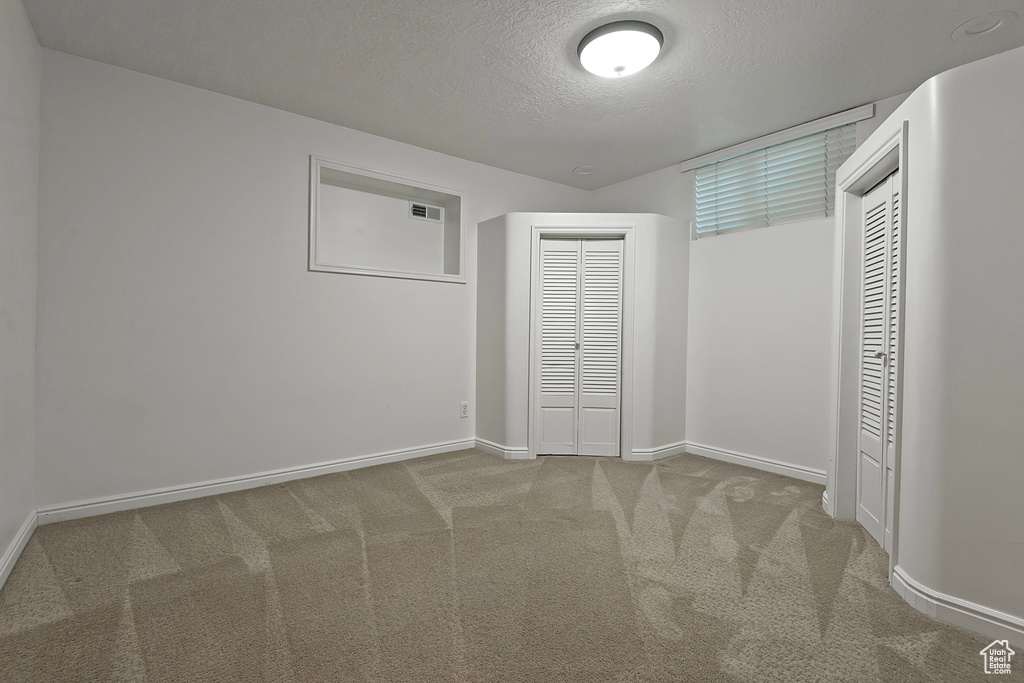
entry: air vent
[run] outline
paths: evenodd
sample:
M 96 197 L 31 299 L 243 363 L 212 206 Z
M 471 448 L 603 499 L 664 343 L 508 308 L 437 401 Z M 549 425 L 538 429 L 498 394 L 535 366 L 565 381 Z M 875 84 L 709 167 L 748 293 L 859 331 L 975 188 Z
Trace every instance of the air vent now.
M 443 222 L 443 208 L 416 202 L 410 202 L 410 217 L 433 222 Z

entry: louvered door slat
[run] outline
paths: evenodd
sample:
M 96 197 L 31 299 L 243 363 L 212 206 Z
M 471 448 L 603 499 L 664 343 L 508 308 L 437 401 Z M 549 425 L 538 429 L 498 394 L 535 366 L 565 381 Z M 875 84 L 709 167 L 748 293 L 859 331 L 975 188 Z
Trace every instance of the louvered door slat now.
M 864 356 L 862 363 L 863 370 L 861 391 L 862 417 L 862 428 L 876 438 L 881 438 L 882 397 L 881 393 L 883 366 L 883 359 L 875 355 L 883 350 L 885 335 L 886 255 L 886 226 L 888 218 L 888 205 L 884 202 L 872 208 L 866 215 L 865 227 L 864 290 L 863 304 L 864 310 L 862 347 Z
M 551 251 L 543 253 L 543 293 L 541 323 L 541 392 L 545 394 L 558 393 L 573 393 L 575 389 L 575 353 L 578 276 L 578 254 L 573 251 Z
M 586 394 L 615 396 L 618 392 L 621 271 L 621 251 L 599 248 L 586 243 L 583 256 L 583 295 L 581 391 Z M 622 243 L 615 241 L 614 246 L 618 247 Z

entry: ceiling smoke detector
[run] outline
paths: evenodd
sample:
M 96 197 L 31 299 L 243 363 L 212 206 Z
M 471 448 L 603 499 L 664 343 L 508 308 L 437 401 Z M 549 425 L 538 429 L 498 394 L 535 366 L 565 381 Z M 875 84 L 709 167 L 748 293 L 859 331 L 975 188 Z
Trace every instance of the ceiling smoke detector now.
M 953 31 L 951 38 L 955 41 L 969 40 L 983 36 L 989 36 L 1001 28 L 1013 22 L 1018 17 L 1015 12 L 1007 10 L 1003 11 L 993 12 L 977 17 L 966 22 Z
M 577 53 L 583 68 L 596 75 L 607 78 L 613 78 L 631 75 L 645 68 L 658 57 L 664 41 L 663 33 L 656 27 L 646 22 L 630 20 L 609 23 L 597 28 L 587 34 L 580 42 Z

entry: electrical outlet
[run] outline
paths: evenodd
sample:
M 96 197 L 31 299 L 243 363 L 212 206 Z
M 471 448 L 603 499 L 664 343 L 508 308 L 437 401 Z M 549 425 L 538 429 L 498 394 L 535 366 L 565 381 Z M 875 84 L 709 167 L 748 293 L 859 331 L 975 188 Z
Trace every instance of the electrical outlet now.
M 469 406 L 468 402 L 464 401 L 460 403 L 460 418 L 469 418 Z

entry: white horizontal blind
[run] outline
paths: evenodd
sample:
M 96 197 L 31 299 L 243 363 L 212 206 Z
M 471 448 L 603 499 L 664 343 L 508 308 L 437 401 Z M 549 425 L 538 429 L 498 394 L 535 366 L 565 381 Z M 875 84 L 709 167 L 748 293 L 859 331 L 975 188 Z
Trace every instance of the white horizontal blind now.
M 803 219 L 832 215 L 835 203 L 835 172 L 856 148 L 856 123 L 846 125 L 728 159 L 696 169 L 694 189 L 696 228 L 698 236 L 721 233 L 738 229 L 775 225 Z

